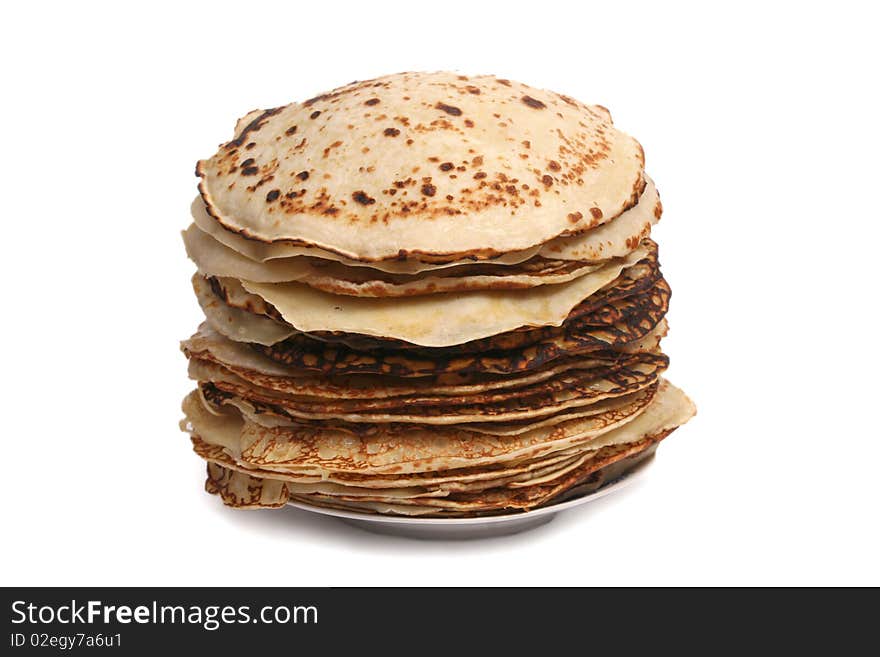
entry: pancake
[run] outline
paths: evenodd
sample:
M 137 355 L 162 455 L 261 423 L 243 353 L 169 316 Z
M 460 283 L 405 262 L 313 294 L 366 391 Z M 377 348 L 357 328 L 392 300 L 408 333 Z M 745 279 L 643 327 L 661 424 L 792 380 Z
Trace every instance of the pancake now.
M 421 494 L 438 494 L 482 490 L 504 484 L 512 484 L 530 480 L 537 471 L 546 472 L 556 467 L 566 467 L 570 463 L 581 460 L 583 450 L 577 447 L 559 451 L 545 456 L 479 467 L 450 469 L 442 471 L 404 474 L 375 474 L 369 475 L 341 472 L 323 472 L 293 471 L 267 466 L 256 468 L 239 463 L 222 446 L 206 442 L 197 435 L 191 435 L 194 452 L 205 460 L 253 476 L 266 477 L 298 485 L 333 484 L 345 487 L 344 491 L 381 491 L 396 495 L 396 491 L 403 489 Z
M 277 505 L 279 488 L 283 486 L 294 500 L 320 505 L 332 505 L 338 508 L 376 510 L 371 505 L 384 505 L 385 511 L 407 515 L 491 513 L 506 510 L 523 510 L 543 505 L 562 495 L 589 485 L 592 476 L 618 462 L 629 460 L 612 473 L 617 476 L 652 452 L 658 443 L 693 414 L 693 405 L 681 392 L 664 381 L 659 395 L 646 411 L 631 423 L 580 445 L 577 451 L 567 450 L 561 458 L 536 462 L 531 468 L 521 466 L 489 473 L 480 479 L 454 481 L 454 471 L 444 479 L 433 478 L 381 477 L 371 485 L 366 477 L 350 480 L 296 481 L 296 476 L 260 470 L 249 471 L 241 467 L 227 453 L 210 449 L 200 438 L 195 437 L 196 450 L 212 464 L 222 463 L 226 480 L 242 479 L 257 489 L 248 496 L 238 495 L 250 506 L 263 495 L 257 493 L 261 482 L 273 482 L 267 497 L 267 506 Z M 232 498 L 231 505 L 242 505 L 242 501 Z
M 496 290 L 450 294 L 437 294 L 389 299 L 362 298 L 325 293 L 300 283 L 258 283 L 242 280 L 245 290 L 260 297 L 276 309 L 287 323 L 302 332 L 336 331 L 396 339 L 427 347 L 451 346 L 494 335 L 525 326 L 559 326 L 580 302 L 616 279 L 624 269 L 635 264 L 647 255 L 647 248 L 639 248 L 624 258 L 610 262 L 599 269 L 568 282 L 521 290 Z
M 271 429 L 284 428 L 294 431 L 330 430 L 355 436 L 378 436 L 390 423 L 349 422 L 336 418 L 329 420 L 310 419 L 292 415 L 279 405 L 257 401 L 250 397 L 246 399 L 231 393 L 220 390 L 212 383 L 201 382 L 197 392 L 209 406 L 235 408 L 252 423 Z M 529 413 L 524 413 L 525 419 L 502 421 L 497 418 L 493 421 L 467 422 L 453 425 L 459 429 L 472 433 L 486 434 L 492 436 L 513 436 L 527 433 L 535 429 L 555 426 L 565 421 L 579 419 L 627 408 L 634 403 L 641 405 L 647 403 L 656 391 L 657 383 L 653 382 L 634 393 L 609 396 L 601 400 L 552 413 L 533 416 Z M 394 422 L 394 427 L 415 426 L 425 428 L 445 426 L 441 424 L 407 423 Z
M 652 180 L 648 177 L 646 187 L 637 205 L 606 224 L 572 237 L 559 237 L 543 244 L 538 253 L 538 257 L 589 262 L 602 262 L 613 258 L 622 257 L 631 251 L 644 239 L 649 237 L 652 226 L 659 220 L 662 213 L 662 206 L 659 195 Z
M 305 494 L 314 493 L 345 496 L 396 498 L 445 497 L 452 493 L 477 492 L 500 486 L 520 487 L 539 478 L 544 481 L 557 477 L 584 463 L 592 455 L 576 450 L 565 450 L 556 455 L 485 469 L 469 468 L 408 476 L 382 475 L 369 477 L 336 473 L 313 475 L 261 469 L 254 470 L 239 464 L 220 448 L 193 436 L 192 441 L 194 451 L 205 460 L 231 470 L 251 476 L 284 482 L 291 494 Z
M 643 150 L 636 140 L 614 128 L 608 111 L 518 83 L 482 76 L 462 80 L 454 73 L 402 73 L 342 87 L 305 101 L 263 111 L 255 116 L 211 158 L 198 162 L 199 190 L 208 212 L 222 228 L 257 242 L 316 247 L 356 260 L 368 262 L 409 258 L 455 260 L 472 257 L 486 258 L 535 246 L 557 237 L 585 232 L 615 218 L 635 204 L 645 185 Z
M 558 359 L 587 354 L 595 351 L 620 348 L 643 339 L 660 323 L 667 309 L 671 292 L 664 279 L 660 279 L 651 289 L 631 299 L 614 303 L 626 306 L 621 319 L 608 325 L 595 326 L 575 320 L 565 323 L 562 327 L 541 332 L 533 344 L 530 339 L 525 347 L 511 350 L 466 351 L 456 350 L 375 350 L 363 351 L 351 349 L 343 345 L 324 343 L 296 336 L 270 346 L 253 345 L 255 349 L 273 361 L 303 370 L 328 374 L 376 374 L 399 377 L 420 377 L 448 373 L 467 373 L 512 374 L 536 369 Z
M 265 263 L 274 264 L 273 261 L 307 257 L 329 262 L 338 262 L 349 267 L 366 267 L 391 274 L 416 274 L 422 272 L 435 271 L 477 262 L 505 265 L 521 263 L 537 255 L 542 247 L 538 245 L 524 250 L 497 255 L 491 258 L 435 259 L 431 262 L 415 259 L 391 260 L 364 262 L 350 259 L 336 253 L 309 246 L 298 246 L 287 243 L 273 243 L 269 244 L 248 239 L 240 235 L 226 230 L 209 214 L 201 197 L 196 197 L 191 205 L 191 216 L 196 227 L 217 242 L 255 263 Z
M 656 243 L 647 239 L 643 244 L 647 251 L 645 257 L 625 269 L 610 283 L 580 303 L 569 313 L 567 320 L 592 314 L 599 324 L 608 324 L 619 321 L 625 309 L 639 300 L 631 300 L 625 304 L 614 303 L 648 289 L 661 278 Z M 287 346 L 295 347 L 299 344 L 306 346 L 313 344 L 312 339 L 333 344 L 341 344 L 358 351 L 424 349 L 417 345 L 400 340 L 335 331 L 320 331 L 304 333 L 286 325 L 295 337 Z M 251 294 L 235 279 L 211 277 L 208 282 L 220 303 L 269 318 L 276 322 L 286 324 L 276 308 L 257 295 Z M 470 353 L 519 348 L 538 342 L 552 332 L 553 327 L 521 327 L 511 331 L 455 345 L 457 353 Z M 223 317 L 230 324 L 220 327 L 221 331 L 239 341 L 247 342 L 250 328 L 250 315 L 240 313 L 228 313 Z M 256 325 L 259 337 L 254 343 L 265 339 L 262 325 Z
M 365 267 L 352 267 L 315 258 L 290 258 L 265 264 L 252 262 L 220 244 L 193 225 L 182 234 L 188 254 L 203 275 L 224 278 L 238 278 L 262 283 L 297 282 L 327 293 L 361 297 L 403 297 L 452 292 L 523 289 L 567 282 L 600 268 L 602 263 L 585 262 L 572 258 L 556 258 L 534 257 L 522 263 L 509 265 L 483 264 L 462 265 L 440 271 L 409 275 L 388 273 Z M 619 255 L 625 256 L 639 244 L 637 240 L 629 250 Z
M 301 371 L 280 365 L 245 346 L 226 339 L 205 324 L 189 340 L 182 342 L 182 349 L 192 361 L 216 364 L 252 386 L 297 396 L 320 397 L 343 399 L 383 399 L 421 394 L 451 396 L 522 387 L 544 381 L 558 374 L 574 369 L 583 370 L 612 364 L 622 358 L 622 352 L 593 352 L 584 357 L 561 359 L 535 371 L 504 376 L 477 373 L 443 374 L 428 377 L 399 379 L 374 375 L 350 375 L 330 376 Z M 655 352 L 659 344 L 660 336 L 652 336 L 633 346 L 633 353 Z
M 270 390 L 255 388 L 223 368 L 206 362 L 191 361 L 191 377 L 201 382 L 210 382 L 216 390 L 293 418 L 377 423 L 400 422 L 427 424 L 460 424 L 470 422 L 508 422 L 545 416 L 610 398 L 623 396 L 650 386 L 666 368 L 668 360 L 664 355 L 634 354 L 608 366 L 583 370 L 570 370 L 543 382 L 512 390 L 494 391 L 455 397 L 445 396 L 414 396 L 375 400 L 338 400 L 287 396 Z
M 539 457 L 583 443 L 632 421 L 648 408 L 656 395 L 646 394 L 626 406 L 588 417 L 572 420 L 513 436 L 493 436 L 466 431 L 457 427 L 390 424 L 378 426 L 368 435 L 356 435 L 327 426 L 309 427 L 263 427 L 244 418 L 236 411 L 228 409 L 218 415 L 208 411 L 195 393 L 187 398 L 184 409 L 188 428 L 206 442 L 223 446 L 236 461 L 258 468 L 271 467 L 303 472 L 349 472 L 361 474 L 402 474 L 481 466 Z
M 649 234 L 660 213 L 659 197 L 651 180 L 636 206 L 602 227 L 574 237 L 558 238 L 542 246 L 539 254 L 519 263 L 463 263 L 443 269 L 411 274 L 391 273 L 365 266 L 354 266 L 314 256 L 301 256 L 257 262 L 224 245 L 194 224 L 182 233 L 187 253 L 204 276 L 235 277 L 255 282 L 270 283 L 297 281 L 328 293 L 370 297 L 401 296 L 487 289 L 523 289 L 539 285 L 566 282 L 594 270 L 608 260 L 625 256 L 636 248 Z
M 473 492 L 452 493 L 446 496 L 422 496 L 413 498 L 385 496 L 374 496 L 328 495 L 324 493 L 303 494 L 293 493 L 290 498 L 296 501 L 339 505 L 337 508 L 349 508 L 366 503 L 387 504 L 388 512 L 403 515 L 428 516 L 438 514 L 454 517 L 464 515 L 473 516 L 489 512 L 522 511 L 542 506 L 572 488 L 587 483 L 591 477 L 602 469 L 628 457 L 634 457 L 647 451 L 668 435 L 669 431 L 647 437 L 637 443 L 601 448 L 591 458 L 583 457 L 580 463 L 543 480 L 521 486 L 506 485 Z
M 196 273 L 190 280 L 198 301 L 209 323 L 215 330 L 229 339 L 267 346 L 278 343 L 298 332 L 282 323 L 267 317 L 259 315 L 244 309 L 228 305 L 216 295 L 209 282 Z
M 219 495 L 226 506 L 242 509 L 273 508 L 282 507 L 288 503 L 290 496 L 288 487 L 282 482 L 275 480 L 253 477 L 223 467 L 210 461 L 207 465 L 207 478 L 204 489 L 209 493 Z

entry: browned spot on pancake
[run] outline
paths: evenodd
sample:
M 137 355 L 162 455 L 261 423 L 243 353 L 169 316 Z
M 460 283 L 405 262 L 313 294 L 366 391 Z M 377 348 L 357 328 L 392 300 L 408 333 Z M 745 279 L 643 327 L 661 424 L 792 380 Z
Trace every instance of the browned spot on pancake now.
M 590 208 L 590 212 L 593 218 L 598 220 L 602 218 L 603 217 L 603 213 L 601 209 L 597 207 L 592 207 L 594 208 Z
M 421 187 L 421 191 L 423 195 L 427 196 L 432 197 L 436 194 L 436 187 L 430 183 L 426 183 Z
M 327 158 L 330 152 L 333 148 L 337 148 L 338 146 L 342 145 L 342 141 L 337 140 L 324 149 L 323 154 L 323 158 Z
M 544 109 L 547 107 L 543 102 L 528 95 L 524 95 L 521 99 L 523 103 L 530 107 L 534 109 Z
M 401 130 L 391 127 L 387 128 L 383 131 L 384 136 L 389 137 L 395 137 L 399 135 Z
M 572 223 L 576 223 L 580 221 L 583 217 L 582 213 L 580 212 L 574 212 L 576 213 L 572 213 L 568 214 L 568 218 Z
M 296 175 L 297 178 L 303 181 L 307 180 L 309 177 L 309 172 L 307 171 L 302 171 Z
M 266 202 L 271 203 L 278 199 L 281 193 L 279 189 L 274 189 L 269 192 L 266 196 Z
M 373 106 L 379 103 L 381 99 L 377 98 L 372 98 L 367 100 L 364 104 L 368 106 Z
M 435 107 L 453 116 L 459 116 L 463 113 L 460 108 L 440 102 L 438 102 Z

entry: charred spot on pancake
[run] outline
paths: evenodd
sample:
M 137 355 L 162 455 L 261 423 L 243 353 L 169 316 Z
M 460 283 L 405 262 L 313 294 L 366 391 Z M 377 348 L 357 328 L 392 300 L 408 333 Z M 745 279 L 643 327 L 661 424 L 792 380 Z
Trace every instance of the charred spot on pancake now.
M 281 106 L 264 111 L 256 118 L 249 123 L 243 130 L 238 137 L 229 142 L 225 146 L 227 150 L 242 146 L 249 134 L 260 130 L 269 118 L 282 111 L 285 107 Z
M 371 197 L 361 190 L 357 190 L 352 195 L 352 199 L 356 202 L 362 205 L 371 205 L 375 203 L 376 199 Z

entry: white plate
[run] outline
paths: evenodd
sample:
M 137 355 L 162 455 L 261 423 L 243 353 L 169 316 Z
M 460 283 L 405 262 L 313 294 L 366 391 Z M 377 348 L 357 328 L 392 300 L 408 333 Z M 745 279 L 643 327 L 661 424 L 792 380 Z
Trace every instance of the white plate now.
M 481 538 L 514 534 L 540 526 L 551 521 L 557 513 L 599 499 L 628 485 L 643 475 L 655 458 L 651 455 L 621 476 L 591 493 L 559 503 L 524 512 L 476 518 L 424 518 L 362 513 L 315 506 L 292 500 L 289 505 L 310 512 L 337 517 L 344 522 L 372 532 L 413 538 L 449 540 Z

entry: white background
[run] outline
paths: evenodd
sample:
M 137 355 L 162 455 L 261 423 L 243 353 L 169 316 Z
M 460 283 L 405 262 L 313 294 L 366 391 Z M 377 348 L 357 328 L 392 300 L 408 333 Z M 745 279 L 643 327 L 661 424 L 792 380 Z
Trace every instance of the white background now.
M 2 354 L 2 584 L 195 585 L 880 584 L 877 257 L 880 220 L 878 201 L 877 17 L 868 14 L 870 3 L 776 4 L 693 5 L 535 2 L 412 2 L 150 3 L 140 10 L 123 3 L 5 3 L 0 22 L 2 63 Z M 372 535 L 298 511 L 233 512 L 203 492 L 203 466 L 177 428 L 180 400 L 190 387 L 177 343 L 201 321 L 179 233 L 188 223 L 195 163 L 231 137 L 235 119 L 249 110 L 306 98 L 345 82 L 403 70 L 490 72 L 608 106 L 618 126 L 640 138 L 666 210 L 656 233 L 672 295 L 669 378 L 695 398 L 700 415 L 665 442 L 647 479 L 620 494 L 561 516 L 542 529 L 513 537 L 468 543 L 425 543 Z

